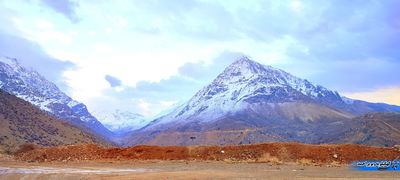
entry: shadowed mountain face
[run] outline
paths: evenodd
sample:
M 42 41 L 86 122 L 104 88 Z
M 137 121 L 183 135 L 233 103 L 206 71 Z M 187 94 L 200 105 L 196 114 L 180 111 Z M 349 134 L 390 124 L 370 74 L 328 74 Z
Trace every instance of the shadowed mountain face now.
M 46 79 L 35 71 L 23 67 L 14 59 L 6 57 L 0 57 L 0 89 L 5 91 L 29 102 L 43 110 L 55 116 L 60 119 L 65 120 L 83 129 L 86 129 L 92 131 L 97 134 L 102 136 L 109 137 L 114 134 L 106 128 L 93 116 L 89 113 L 85 105 L 74 100 L 61 91 L 56 85 Z
M 355 126 L 352 117 L 368 112 L 384 112 L 399 111 L 400 107 L 383 104 L 377 104 L 354 100 L 340 96 L 337 92 L 332 91 L 303 79 L 298 78 L 281 70 L 269 66 L 265 66 L 253 61 L 246 57 L 242 57 L 229 66 L 210 84 L 199 91 L 186 103 L 177 108 L 170 113 L 155 120 L 145 127 L 129 135 L 126 139 L 126 145 L 141 144 L 174 145 L 209 144 L 246 144 L 270 141 L 298 141 L 308 143 L 321 143 L 330 142 L 347 131 L 350 126 Z
M 93 143 L 105 145 L 109 144 L 104 139 L 97 137 L 97 136 L 70 124 L 69 122 L 60 120 L 44 112 L 31 104 L 8 93 L 0 89 L 0 150 L 5 151 L 14 151 L 18 146 L 26 143 L 35 144 L 41 146 L 50 146 L 74 144 Z

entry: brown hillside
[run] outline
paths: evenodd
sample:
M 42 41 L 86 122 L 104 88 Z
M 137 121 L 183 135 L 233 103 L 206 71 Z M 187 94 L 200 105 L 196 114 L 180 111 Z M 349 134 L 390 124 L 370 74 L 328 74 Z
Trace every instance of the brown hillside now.
M 330 142 L 333 143 L 345 143 L 362 144 L 374 146 L 385 146 L 390 147 L 400 143 L 400 113 L 370 113 L 365 115 L 357 117 L 353 119 L 353 125 L 349 126 L 348 130 Z
M 66 122 L 59 120 L 35 107 L 29 103 L 5 92 L 0 89 L 0 151 L 11 152 L 15 151 L 20 145 L 28 143 L 46 147 L 49 146 L 53 146 L 73 144 L 81 144 L 85 143 L 106 144 L 102 139 L 81 130 L 76 127 L 71 125 Z

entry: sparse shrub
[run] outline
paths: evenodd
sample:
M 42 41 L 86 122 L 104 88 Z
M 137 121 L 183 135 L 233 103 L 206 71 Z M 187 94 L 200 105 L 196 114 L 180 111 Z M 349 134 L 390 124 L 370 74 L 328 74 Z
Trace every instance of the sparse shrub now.
M 4 148 L 3 150 L 1 150 L 0 154 L 2 154 L 11 155 L 12 153 L 11 149 L 8 147 Z
M 337 161 L 333 161 L 327 165 L 330 167 L 341 167 L 341 166 L 340 162 Z
M 13 155 L 13 153 L 12 149 L 6 149 L 5 152 L 7 155 Z
M 222 160 L 226 163 L 231 163 L 238 162 L 238 161 L 231 158 L 226 158 Z
M 301 165 L 305 166 L 309 166 L 314 164 L 311 159 L 302 158 L 296 161 L 296 162 Z
M 278 157 L 272 156 L 268 153 L 265 153 L 261 155 L 262 156 L 258 158 L 257 161 L 258 162 L 267 162 L 275 164 L 283 164 L 283 160 L 282 162 Z
M 297 163 L 297 164 L 305 166 L 320 166 L 322 165 L 321 162 L 315 162 L 315 161 L 311 159 L 301 158 L 301 159 L 296 161 Z M 337 162 L 332 162 L 332 165 L 336 165 Z

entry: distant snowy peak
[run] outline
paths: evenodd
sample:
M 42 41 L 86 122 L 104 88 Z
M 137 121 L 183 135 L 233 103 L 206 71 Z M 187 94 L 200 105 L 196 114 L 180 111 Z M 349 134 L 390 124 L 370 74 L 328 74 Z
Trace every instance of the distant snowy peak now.
M 128 111 L 124 111 L 118 109 L 112 112 L 101 111 L 93 112 L 94 116 L 98 119 L 110 130 L 115 133 L 122 133 L 138 129 L 146 125 L 150 121 L 143 116 L 139 114 Z

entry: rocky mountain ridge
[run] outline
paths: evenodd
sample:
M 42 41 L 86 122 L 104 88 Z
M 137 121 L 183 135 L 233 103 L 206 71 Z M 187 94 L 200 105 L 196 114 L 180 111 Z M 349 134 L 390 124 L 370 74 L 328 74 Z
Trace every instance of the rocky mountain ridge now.
M 24 67 L 18 63 L 17 59 L 6 57 L 0 57 L 0 89 L 5 91 L 31 103 L 36 106 L 60 119 L 66 120 L 73 124 L 83 128 L 88 129 L 101 136 L 109 137 L 114 134 L 106 128 L 93 116 L 89 113 L 85 105 L 74 100 L 61 91 L 55 84 L 45 79 L 45 78 L 35 71 Z

